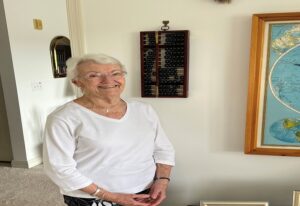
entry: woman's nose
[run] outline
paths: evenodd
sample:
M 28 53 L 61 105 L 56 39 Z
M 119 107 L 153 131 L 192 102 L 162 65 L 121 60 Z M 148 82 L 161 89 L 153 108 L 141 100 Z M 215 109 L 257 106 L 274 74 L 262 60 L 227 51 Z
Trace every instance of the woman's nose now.
M 112 82 L 115 80 L 111 77 L 113 76 L 109 74 L 106 74 L 102 76 L 102 82 Z

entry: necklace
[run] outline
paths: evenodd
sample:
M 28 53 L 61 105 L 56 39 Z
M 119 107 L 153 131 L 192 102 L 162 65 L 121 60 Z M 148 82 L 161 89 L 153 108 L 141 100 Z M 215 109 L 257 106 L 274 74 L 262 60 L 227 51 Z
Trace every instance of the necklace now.
M 122 113 L 123 111 L 123 101 L 121 98 L 118 102 L 110 106 L 111 107 L 105 106 L 107 107 L 103 106 L 98 106 L 92 101 L 88 100 L 88 103 L 92 106 L 87 106 L 89 109 L 97 113 L 106 113 L 104 114 L 113 113 Z
M 117 104 L 113 105 L 109 108 L 109 107 L 104 108 L 104 111 L 107 113 L 111 112 L 114 108 L 118 107 L 119 103 L 121 107 L 122 105 L 122 100 L 120 100 Z
M 100 115 L 103 115 L 111 118 L 118 119 L 122 118 L 126 112 L 127 108 L 126 102 L 125 102 L 121 99 L 117 100 L 117 102 L 109 107 L 109 104 L 104 104 L 107 106 L 102 106 L 101 103 L 98 107 L 95 103 L 95 102 L 90 99 L 85 97 L 81 97 L 81 98 L 74 100 L 75 102 Z

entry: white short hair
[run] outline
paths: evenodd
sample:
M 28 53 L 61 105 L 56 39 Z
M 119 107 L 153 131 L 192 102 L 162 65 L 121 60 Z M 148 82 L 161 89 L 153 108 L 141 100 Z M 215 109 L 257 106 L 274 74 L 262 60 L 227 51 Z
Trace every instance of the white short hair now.
M 118 60 L 117 59 L 107 55 L 103 54 L 88 54 L 80 57 L 72 57 L 68 59 L 66 63 L 67 67 L 67 76 L 71 81 L 75 79 L 77 77 L 79 65 L 88 62 L 90 62 L 103 65 L 108 64 L 115 64 L 119 66 L 123 70 L 121 71 L 126 71 L 126 70 L 123 64 Z

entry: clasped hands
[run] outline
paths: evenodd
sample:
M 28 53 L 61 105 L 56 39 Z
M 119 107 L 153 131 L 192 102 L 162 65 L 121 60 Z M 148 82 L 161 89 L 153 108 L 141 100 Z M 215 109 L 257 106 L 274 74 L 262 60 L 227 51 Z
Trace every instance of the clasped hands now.
M 166 197 L 166 192 L 168 184 L 168 182 L 162 181 L 155 181 L 151 187 L 149 194 L 115 194 L 116 196 L 116 201 L 114 201 L 120 204 L 120 205 L 129 206 L 158 206 Z

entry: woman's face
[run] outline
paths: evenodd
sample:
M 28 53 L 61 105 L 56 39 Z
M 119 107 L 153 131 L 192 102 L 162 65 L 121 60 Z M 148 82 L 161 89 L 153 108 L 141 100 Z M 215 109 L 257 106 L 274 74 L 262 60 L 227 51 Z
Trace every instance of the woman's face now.
M 80 87 L 84 95 L 87 95 L 95 97 L 106 98 L 115 97 L 119 97 L 123 91 L 125 86 L 125 72 L 121 69 L 119 65 L 113 64 L 98 64 L 90 62 L 86 62 L 79 65 L 78 70 L 78 78 L 73 82 L 79 87 Z

